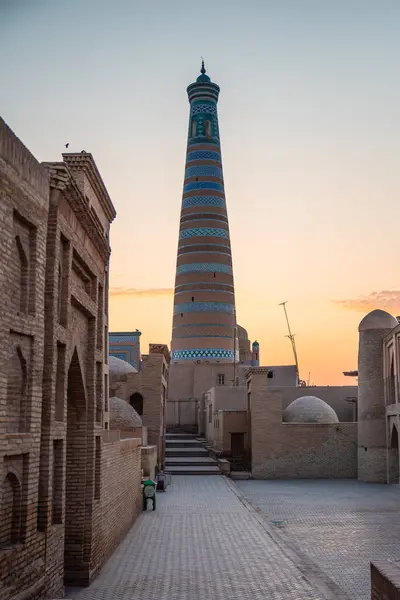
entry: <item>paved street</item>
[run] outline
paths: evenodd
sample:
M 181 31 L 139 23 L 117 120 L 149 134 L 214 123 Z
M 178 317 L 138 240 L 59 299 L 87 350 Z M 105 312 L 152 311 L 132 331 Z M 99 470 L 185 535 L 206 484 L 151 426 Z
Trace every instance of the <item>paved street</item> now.
M 158 506 L 156 512 L 143 513 L 125 539 L 89 588 L 69 590 L 66 597 L 76 600 L 186 600 L 237 600 L 248 598 L 255 600 L 320 600 L 336 597 L 322 594 L 308 580 L 306 569 L 301 571 L 293 562 L 293 558 L 274 542 L 263 527 L 263 519 L 243 504 L 234 492 L 235 486 L 220 476 L 175 476 L 167 492 L 157 494 Z
M 299 480 L 297 481 L 250 481 L 236 482 L 239 488 L 250 502 L 261 510 L 267 522 L 285 539 L 295 543 L 296 547 L 313 561 L 317 567 L 329 576 L 355 600 L 370 600 L 370 584 L 369 561 L 376 559 L 400 560 L 400 491 L 398 487 L 360 483 L 354 480 L 338 481 L 321 481 Z

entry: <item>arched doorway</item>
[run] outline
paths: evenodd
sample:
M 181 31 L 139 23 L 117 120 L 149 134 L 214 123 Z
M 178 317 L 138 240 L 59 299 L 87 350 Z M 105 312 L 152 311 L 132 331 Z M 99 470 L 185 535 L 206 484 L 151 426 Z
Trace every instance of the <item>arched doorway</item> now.
M 143 416 L 143 404 L 144 402 L 143 397 L 140 393 L 136 392 L 130 396 L 130 403 L 133 408 L 135 409 L 139 416 Z
M 399 479 L 400 475 L 399 468 L 399 448 L 398 429 L 394 425 L 391 433 L 389 453 L 389 483 L 399 484 Z
M 79 573 L 82 572 L 84 556 L 85 506 L 86 480 L 87 439 L 87 412 L 85 388 L 77 351 L 75 349 L 68 372 L 67 411 L 66 466 L 65 511 L 64 575 L 64 581 L 65 585 L 79 584 Z

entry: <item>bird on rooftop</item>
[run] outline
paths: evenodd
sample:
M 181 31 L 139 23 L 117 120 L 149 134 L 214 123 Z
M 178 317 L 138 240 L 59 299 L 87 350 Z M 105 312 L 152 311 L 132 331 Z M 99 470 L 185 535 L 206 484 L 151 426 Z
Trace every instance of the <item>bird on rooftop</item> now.
M 65 146 L 65 148 L 68 148 L 69 147 L 69 143 L 66 143 Z

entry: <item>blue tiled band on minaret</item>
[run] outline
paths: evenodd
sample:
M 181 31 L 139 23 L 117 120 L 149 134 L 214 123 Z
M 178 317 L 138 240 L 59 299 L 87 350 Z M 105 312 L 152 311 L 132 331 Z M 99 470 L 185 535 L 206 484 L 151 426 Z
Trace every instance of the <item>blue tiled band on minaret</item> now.
M 182 204 L 182 208 L 186 208 L 194 206 L 208 205 L 215 206 L 225 207 L 225 199 L 220 197 L 212 196 L 193 196 L 183 199 Z
M 187 349 L 172 351 L 172 360 L 182 360 L 205 359 L 227 359 L 233 362 L 234 351 L 225 349 L 217 348 L 197 348 L 195 349 Z M 236 355 L 236 362 L 239 358 L 239 353 L 237 350 Z
M 223 302 L 208 302 L 190 302 L 179 304 L 174 305 L 174 314 L 184 313 L 189 312 L 222 312 L 232 314 L 234 313 L 234 305 L 229 303 Z
M 185 185 L 184 186 L 184 193 L 195 190 L 207 189 L 219 191 L 223 192 L 224 191 L 224 187 L 222 184 L 214 182 L 206 182 L 200 181 L 202 182 L 192 182 Z
M 206 150 L 199 150 L 195 151 L 192 151 L 187 154 L 187 160 L 186 158 L 187 163 L 197 160 L 213 160 L 221 163 L 221 155 L 219 152 Z
M 202 273 L 207 272 L 211 273 L 213 272 L 224 273 L 232 275 L 233 273 L 232 268 L 228 265 L 213 263 L 194 263 L 190 264 L 184 264 L 177 267 L 177 275 L 181 275 L 185 273 Z
M 208 236 L 218 237 L 222 238 L 229 239 L 229 234 L 228 230 L 219 228 L 209 228 L 196 228 L 182 229 L 180 233 L 180 239 L 183 239 L 193 237 L 210 237 Z

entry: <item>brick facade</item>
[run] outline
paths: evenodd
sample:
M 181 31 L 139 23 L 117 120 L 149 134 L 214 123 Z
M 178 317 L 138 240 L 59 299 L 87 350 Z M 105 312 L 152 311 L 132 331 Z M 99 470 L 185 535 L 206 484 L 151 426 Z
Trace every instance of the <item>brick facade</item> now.
M 7 600 L 22 592 L 25 600 L 63 595 L 64 583 L 87 584 L 95 576 L 103 561 L 132 522 L 138 502 L 121 503 L 119 493 L 123 482 L 134 499 L 140 483 L 140 452 L 133 441 L 116 441 L 112 449 L 102 440 L 108 426 L 108 300 L 109 227 L 115 211 L 91 155 L 86 153 L 63 155 L 63 162 L 39 164 L 4 122 L 0 120 L 0 218 L 2 222 L 0 237 L 0 329 L 0 403 L 2 417 L 0 421 L 1 508 L 0 545 L 0 598 Z M 109 532 L 109 503 L 115 513 L 113 531 Z
M 383 561 L 378 563 L 371 563 L 371 600 L 400 600 L 400 570 L 398 563 L 394 563 L 387 561 Z
M 167 346 L 160 344 L 149 344 L 149 354 L 142 356 L 139 373 L 127 373 L 122 375 L 118 373 L 110 373 L 110 390 L 111 394 L 119 397 L 126 401 L 131 403 L 142 419 L 143 424 L 147 429 L 148 444 L 157 446 L 158 462 L 161 467 L 164 463 L 165 449 L 165 416 L 168 387 L 168 374 L 170 355 Z
M 303 424 L 282 423 L 282 389 L 270 387 L 266 368 L 253 369 L 249 379 L 249 405 L 252 473 L 253 477 L 262 479 L 309 478 L 355 478 L 357 474 L 357 423 Z

